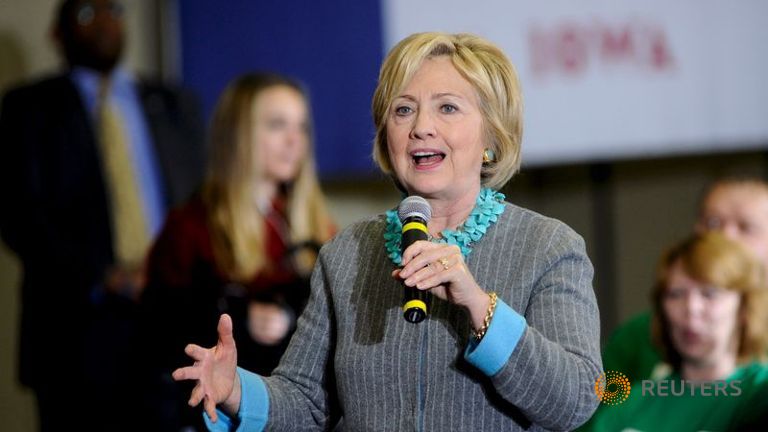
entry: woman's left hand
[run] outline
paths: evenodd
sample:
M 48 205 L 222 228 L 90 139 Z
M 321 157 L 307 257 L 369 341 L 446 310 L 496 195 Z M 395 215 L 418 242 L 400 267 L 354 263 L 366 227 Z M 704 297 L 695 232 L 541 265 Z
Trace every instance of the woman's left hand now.
M 434 295 L 455 304 L 466 307 L 474 317 L 476 309 L 480 312 L 480 324 L 483 317 L 489 301 L 488 295 L 477 283 L 468 268 L 458 246 L 426 241 L 417 241 L 405 250 L 403 256 L 403 268 L 394 270 L 393 276 L 404 281 L 405 285 L 421 290 L 428 290 Z

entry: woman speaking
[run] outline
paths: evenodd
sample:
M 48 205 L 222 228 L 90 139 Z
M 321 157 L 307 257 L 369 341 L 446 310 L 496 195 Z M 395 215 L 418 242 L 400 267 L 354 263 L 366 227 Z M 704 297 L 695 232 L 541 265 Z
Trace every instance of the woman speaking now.
M 223 315 L 218 324 L 219 342 L 211 349 L 189 344 L 185 351 L 196 363 L 173 372 L 176 380 L 197 380 L 189 404 L 204 404 L 209 427 L 216 430 L 304 430 L 309 429 L 463 431 L 492 430 L 570 430 L 587 421 L 599 403 L 592 387 L 601 370 L 599 347 L 599 314 L 591 284 L 593 271 L 581 238 L 563 223 L 510 204 L 497 190 L 519 169 L 522 126 L 522 100 L 514 67 L 498 47 L 479 37 L 466 34 L 422 33 L 409 36 L 393 48 L 383 63 L 372 105 L 376 134 L 373 153 L 378 164 L 404 193 L 424 197 L 430 208 L 426 240 L 417 240 L 401 252 L 401 221 L 394 210 L 349 226 L 323 247 L 313 273 L 310 299 L 281 363 L 269 378 L 238 369 L 229 316 Z M 431 294 L 427 318 L 416 324 L 402 318 L 403 289 L 413 289 Z

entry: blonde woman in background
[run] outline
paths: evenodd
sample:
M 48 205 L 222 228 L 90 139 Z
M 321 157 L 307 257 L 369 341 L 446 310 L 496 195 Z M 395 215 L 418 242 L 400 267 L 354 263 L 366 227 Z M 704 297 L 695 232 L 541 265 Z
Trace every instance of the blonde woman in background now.
M 152 365 L 151 376 L 164 377 L 180 363 L 185 343 L 213 344 L 216 340 L 215 325 L 221 312 L 230 314 L 234 321 L 234 336 L 240 349 L 239 361 L 250 369 L 266 375 L 277 365 L 309 294 L 308 279 L 320 246 L 331 237 L 335 229 L 327 210 L 315 171 L 311 145 L 311 124 L 307 98 L 301 87 L 285 77 L 260 73 L 246 75 L 234 80 L 223 93 L 213 114 L 207 174 L 199 194 L 171 213 L 149 256 L 147 289 L 144 301 L 148 340 L 160 360 Z M 187 413 L 182 423 L 193 423 L 200 419 L 184 407 L 184 397 L 179 397 L 171 384 L 163 401 L 149 400 L 150 404 L 163 407 L 159 414 L 171 429 L 176 428 L 180 410 Z

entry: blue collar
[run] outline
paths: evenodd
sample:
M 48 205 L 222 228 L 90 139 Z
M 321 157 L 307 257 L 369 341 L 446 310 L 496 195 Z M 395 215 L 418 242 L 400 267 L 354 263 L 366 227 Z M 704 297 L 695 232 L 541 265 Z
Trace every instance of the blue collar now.
M 95 111 L 98 100 L 101 81 L 101 74 L 94 70 L 80 66 L 74 66 L 69 73 L 70 79 L 74 82 L 80 93 L 87 111 L 93 115 Z M 111 84 L 110 95 L 111 98 L 124 99 L 131 97 L 134 90 L 135 80 L 131 74 L 121 67 L 117 67 L 110 75 Z

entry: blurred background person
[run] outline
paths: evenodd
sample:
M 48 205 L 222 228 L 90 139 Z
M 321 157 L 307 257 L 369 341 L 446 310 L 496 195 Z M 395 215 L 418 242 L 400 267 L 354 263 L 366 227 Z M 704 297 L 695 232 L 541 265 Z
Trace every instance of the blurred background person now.
M 3 98 L 0 119 L 0 186 L 6 202 L 0 215 L 0 228 L 4 241 L 18 257 L 23 269 L 19 372 L 21 382 L 36 392 L 41 430 L 62 430 L 68 427 L 82 428 L 81 405 L 73 395 L 73 389 L 96 396 L 89 401 L 89 411 L 98 430 L 130 430 L 135 404 L 131 363 L 136 327 L 136 301 L 143 286 L 143 262 L 152 238 L 159 228 L 168 206 L 186 199 L 202 178 L 202 124 L 196 101 L 190 94 L 160 83 L 140 80 L 119 65 L 125 41 L 122 3 L 111 0 L 69 0 L 60 3 L 53 24 L 54 38 L 66 63 L 65 72 L 8 91 Z
M 646 393 L 646 384 L 634 381 L 627 401 L 614 406 L 602 405 L 582 431 L 614 431 L 623 430 L 656 431 L 706 430 L 719 431 L 733 430 L 768 412 L 768 366 L 764 363 L 768 342 L 768 290 L 766 286 L 766 272 L 762 262 L 747 248 L 717 232 L 707 232 L 687 239 L 671 248 L 661 259 L 652 295 L 653 313 L 653 340 L 667 363 L 671 365 L 671 373 L 657 379 L 653 392 Z M 720 392 L 715 390 L 719 382 Z
M 720 231 L 727 237 L 742 244 L 754 253 L 762 265 L 768 267 L 768 183 L 758 178 L 742 177 L 728 177 L 715 181 L 707 188 L 700 201 L 697 219 L 694 228 L 697 233 L 703 233 L 707 231 Z M 660 353 L 651 340 L 651 311 L 637 314 L 617 328 L 610 337 L 603 351 L 604 369 L 622 372 L 632 381 L 662 376 L 669 372 L 669 366 L 662 361 Z
M 267 376 L 279 361 L 309 294 L 309 276 L 321 244 L 330 239 L 335 230 L 316 176 L 311 142 L 312 126 L 307 95 L 298 84 L 280 75 L 265 73 L 251 73 L 237 78 L 225 89 L 214 111 L 210 134 L 208 170 L 201 191 L 181 207 L 172 211 L 152 249 L 148 263 L 148 286 L 144 298 L 145 315 L 152 330 L 146 334 L 152 345 L 149 352 L 161 358 L 151 374 L 160 378 L 161 392 L 150 391 L 148 402 L 160 408 L 161 420 L 171 429 L 201 421 L 202 417 L 186 405 L 188 389 L 179 393 L 169 373 L 183 361 L 183 350 L 186 343 L 215 344 L 216 324 L 221 313 L 229 313 L 234 319 L 234 337 L 238 344 L 240 365 Z M 153 400 L 153 394 L 162 395 L 163 400 Z
M 714 182 L 707 190 L 701 203 L 696 228 L 697 233 L 712 230 L 722 231 L 724 235 L 743 244 L 752 251 L 763 264 L 768 268 L 768 184 L 765 180 L 755 177 L 729 177 Z

